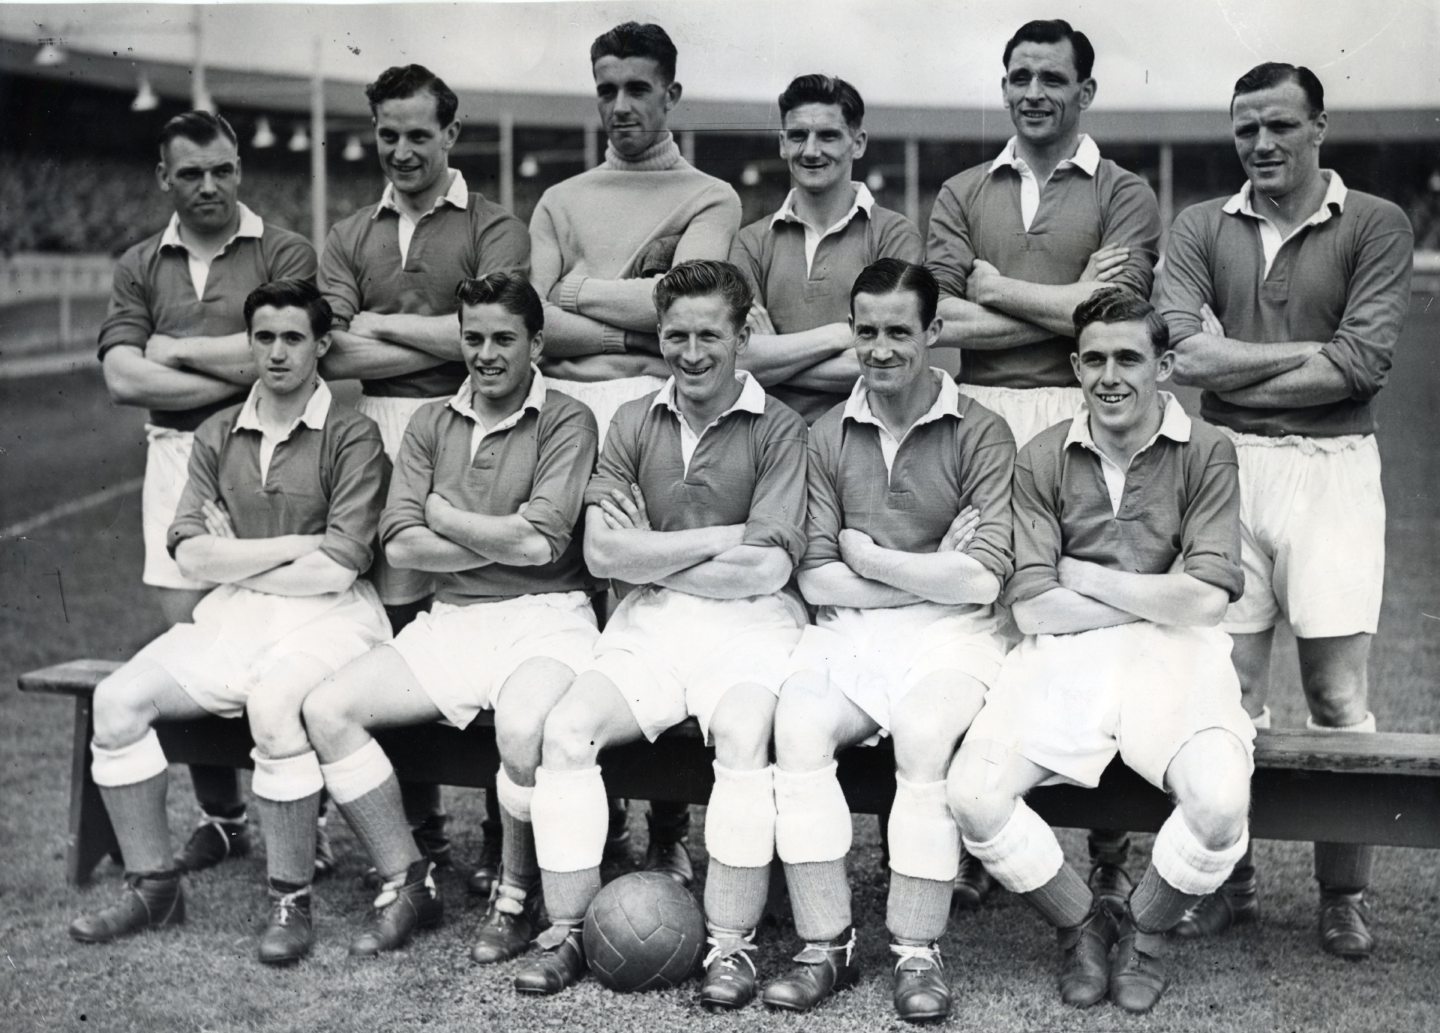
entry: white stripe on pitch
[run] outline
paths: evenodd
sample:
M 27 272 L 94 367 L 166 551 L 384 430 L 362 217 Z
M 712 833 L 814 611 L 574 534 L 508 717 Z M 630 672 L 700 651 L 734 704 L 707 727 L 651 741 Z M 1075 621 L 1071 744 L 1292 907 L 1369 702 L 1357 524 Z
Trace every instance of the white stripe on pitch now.
M 83 512 L 117 498 L 139 491 L 143 484 L 143 477 L 136 477 L 59 505 L 33 517 L 0 529 L 0 538 L 15 538 L 24 536 L 57 520 Z

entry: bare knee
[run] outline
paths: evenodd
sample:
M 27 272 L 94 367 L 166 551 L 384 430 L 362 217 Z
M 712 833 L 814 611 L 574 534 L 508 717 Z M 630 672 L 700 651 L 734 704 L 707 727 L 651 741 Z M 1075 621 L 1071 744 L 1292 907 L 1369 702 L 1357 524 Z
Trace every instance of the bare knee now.
M 600 746 L 596 737 L 596 723 L 586 707 L 567 698 L 555 707 L 545 719 L 542 738 L 542 763 L 548 768 L 570 770 L 592 767 L 597 763 Z
M 504 764 L 511 772 L 528 775 L 527 783 L 533 780 L 533 772 L 540 762 L 546 724 L 550 710 L 536 706 L 530 701 L 512 704 L 503 697 L 495 712 L 494 719 L 497 748 Z
M 1351 672 L 1322 670 L 1314 672 L 1305 680 L 1304 687 L 1309 709 L 1316 724 L 1326 727 L 1346 727 L 1363 721 L 1368 713 L 1368 705 L 1365 681 Z
M 259 754 L 266 757 L 279 758 L 293 756 L 306 752 L 311 746 L 301 719 L 301 703 L 285 693 L 269 693 L 257 687 L 247 702 L 246 711 L 252 738 Z
M 991 785 L 988 776 L 989 765 L 977 750 L 962 746 L 951 765 L 946 780 L 947 805 L 965 837 L 975 842 L 987 842 L 995 838 L 1005 826 L 1014 810 L 1016 796 L 1002 785 Z
M 717 708 L 710 720 L 709 730 L 714 743 L 717 761 L 725 767 L 738 770 L 753 770 L 766 766 L 769 760 L 774 714 L 774 707 L 761 705 L 743 705 L 737 700 L 735 705 L 723 705 Z
M 143 680 L 123 668 L 115 674 L 101 681 L 95 691 L 92 704 L 92 717 L 95 742 L 103 748 L 114 749 L 137 741 L 144 736 L 152 724 L 156 713 L 152 697 Z
M 814 683 L 795 678 L 785 684 L 775 712 L 773 733 L 777 765 L 789 771 L 810 771 L 825 767 L 833 760 L 838 744 L 838 730 L 835 723 L 833 708 L 825 705 L 823 693 Z
M 1211 850 L 1220 850 L 1232 845 L 1239 839 L 1247 823 L 1250 799 L 1249 783 L 1250 763 L 1245 748 L 1235 736 L 1224 730 L 1210 729 L 1195 737 L 1186 747 L 1190 752 L 1183 767 L 1172 780 L 1177 802 L 1187 826 L 1201 843 Z

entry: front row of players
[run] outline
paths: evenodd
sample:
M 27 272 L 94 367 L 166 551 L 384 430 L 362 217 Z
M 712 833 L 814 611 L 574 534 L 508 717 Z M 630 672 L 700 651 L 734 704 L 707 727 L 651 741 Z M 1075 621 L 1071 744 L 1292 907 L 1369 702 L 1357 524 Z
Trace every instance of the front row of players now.
M 839 749 L 890 735 L 897 763 L 887 913 L 898 1015 L 913 1022 L 943 1018 L 952 1006 L 940 949 L 962 845 L 1058 928 L 1063 1000 L 1148 1011 L 1165 988 L 1158 940 L 1245 852 L 1252 733 L 1219 619 L 1241 588 L 1235 448 L 1158 388 L 1174 364 L 1165 327 L 1149 304 L 1112 287 L 1077 308 L 1074 364 L 1087 407 L 1016 452 L 1007 425 L 927 361 L 941 330 L 936 280 L 919 265 L 886 258 L 864 269 L 850 292 L 859 377 L 849 397 L 811 428 L 736 366 L 749 338 L 750 287 L 726 262 L 685 262 L 662 278 L 655 291 L 661 353 L 672 375 L 656 393 L 621 406 L 597 460 L 596 422 L 588 407 L 548 387 L 535 365 L 543 350 L 543 305 L 525 279 L 504 272 L 459 284 L 461 348 L 469 377 L 453 397 L 421 407 L 406 429 L 382 511 L 388 467 L 374 423 L 334 404 L 316 371 L 331 329 L 327 302 L 298 280 L 265 285 L 244 306 L 258 380 L 244 404 L 219 413 L 200 429 L 170 547 L 182 568 L 219 584 L 187 622 L 162 635 L 96 690 L 94 772 L 121 845 L 129 885 L 120 903 L 73 922 L 73 937 L 93 943 L 184 920 L 184 901 L 165 823 L 165 759 L 151 722 L 211 713 L 250 719 L 273 905 L 258 956 L 271 965 L 297 961 L 312 947 L 313 828 L 322 785 L 346 816 L 383 878 L 371 926 L 350 945 L 358 956 L 393 950 L 442 918 L 431 870 L 409 830 L 394 771 L 372 730 L 439 721 L 462 727 L 492 708 L 502 766 L 496 780 L 504 829 L 502 874 L 472 950 L 479 963 L 530 954 L 514 979 L 521 993 L 556 994 L 585 975 L 582 919 L 599 886 L 608 815 L 598 752 L 696 718 L 717 753 L 705 830 L 710 857 L 704 903 L 711 947 L 700 999 L 710 1009 L 741 1008 L 758 994 L 754 942 L 775 855 L 782 860 L 803 950 L 761 993 L 769 1007 L 803 1012 L 857 980 L 846 864 L 852 825 L 834 762 Z M 1022 796 L 1048 780 L 1093 787 L 1114 754 L 1179 802 L 1157 838 L 1151 867 L 1126 901 L 1099 902 Z M 365 571 L 376 530 L 391 563 L 436 575 L 437 602 L 393 639 Z M 600 633 L 591 607 L 592 575 L 634 585 Z M 1024 640 L 1003 620 L 1002 591 Z

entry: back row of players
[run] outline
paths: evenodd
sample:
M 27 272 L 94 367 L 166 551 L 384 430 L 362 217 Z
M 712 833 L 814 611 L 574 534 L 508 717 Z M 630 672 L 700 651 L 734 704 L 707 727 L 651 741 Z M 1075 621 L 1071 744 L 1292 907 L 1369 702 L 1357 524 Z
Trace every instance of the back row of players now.
M 1265 63 L 1236 82 L 1230 111 L 1246 183 L 1236 195 L 1186 209 L 1172 228 L 1155 310 L 1147 303 L 1160 228 L 1154 195 L 1078 130 L 1096 88 L 1088 39 L 1059 20 L 1026 23 L 1005 46 L 1002 89 L 1016 132 L 997 159 L 948 180 L 932 211 L 928 243 L 849 177 L 866 144 L 860 95 L 841 79 L 804 75 L 781 94 L 781 145 L 794 185 L 779 213 L 741 229 L 734 190 L 683 161 L 665 123 L 680 95 L 673 44 L 659 26 L 626 23 L 596 39 L 590 55 L 608 147 L 604 164 L 547 190 L 526 230 L 446 165 L 460 130 L 454 93 L 423 67 L 392 68 L 367 88 L 386 185 L 381 201 L 335 226 L 317 273 L 309 246 L 237 203 L 240 162 L 230 126 L 203 112 L 177 116 L 162 133 L 159 183 L 176 201 L 170 226 L 122 258 L 100 351 L 114 397 L 153 413 L 145 495 L 146 582 L 168 589 L 175 625 L 96 691 L 94 772 L 121 842 L 129 888 L 120 902 L 71 926 L 76 939 L 103 941 L 184 917 L 178 869 L 215 861 L 239 841 L 244 811 L 232 782 L 197 780 L 207 818 L 177 865 L 165 827 L 165 760 L 150 724 L 157 717 L 249 714 L 273 903 L 260 960 L 290 963 L 309 951 L 319 792 L 326 787 L 374 859 L 381 885 L 374 925 L 351 946 L 360 955 L 392 949 L 441 917 L 431 858 L 445 849 L 438 800 L 402 791 L 370 728 L 496 714 L 503 863 L 473 956 L 502 961 L 529 947 L 542 895 L 552 924 L 515 980 L 522 992 L 558 993 L 585 972 L 580 923 L 598 882 L 609 822 L 597 752 L 697 717 L 717 750 L 708 818 L 706 1006 L 740 1008 L 757 994 L 752 946 L 773 853 L 784 862 L 803 952 L 763 993 L 767 1005 L 803 1011 L 856 979 L 845 863 L 851 823 L 834 771 L 836 750 L 888 733 L 899 769 L 889 835 L 896 1010 L 907 1020 L 947 1015 L 951 998 L 938 947 L 953 887 L 983 893 L 987 870 L 1057 926 L 1064 1000 L 1147 1011 L 1161 995 L 1160 935 L 1213 933 L 1258 913 L 1246 828 L 1252 732 L 1262 726 L 1271 629 L 1283 613 L 1296 630 L 1313 728 L 1370 732 L 1365 666 L 1381 598 L 1384 517 L 1372 410 L 1407 308 L 1412 233 L 1401 211 L 1319 168 L 1326 123 L 1321 85 L 1306 68 Z M 1114 752 L 1178 801 L 1138 885 L 1124 872 L 1124 836 L 1093 835 L 1090 879 L 1072 871 L 1023 793 L 1048 779 L 1093 786 Z M 1336 955 L 1365 956 L 1370 849 L 1317 844 L 1321 945 Z M 588 599 L 596 577 L 635 585 L 599 634 Z M 334 405 L 320 376 L 363 379 L 362 416 Z M 1200 422 L 1156 386 L 1171 376 L 1205 388 Z M 673 871 L 683 866 L 683 814 L 654 821 Z M 934 347 L 961 348 L 961 387 L 928 362 Z M 809 627 L 790 577 L 819 614 Z

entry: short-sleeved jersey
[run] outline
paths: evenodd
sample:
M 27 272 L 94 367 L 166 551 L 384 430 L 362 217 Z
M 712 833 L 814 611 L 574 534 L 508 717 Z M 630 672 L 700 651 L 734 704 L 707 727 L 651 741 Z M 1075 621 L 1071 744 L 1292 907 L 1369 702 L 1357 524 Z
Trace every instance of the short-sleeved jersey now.
M 873 204 L 868 210 L 859 207 L 843 229 L 823 236 L 807 271 L 805 250 L 806 234 L 803 224 L 769 215 L 740 229 L 731 247 L 730 262 L 740 269 L 780 335 L 848 321 L 850 289 L 863 268 L 882 258 L 893 257 L 909 262 L 921 262 L 923 248 L 918 230 L 903 214 Z M 769 393 L 791 407 L 812 424 L 845 395 L 784 384 L 770 386 Z
M 1021 448 L 1016 461 L 1013 494 L 1016 569 L 1005 591 L 1009 606 L 1060 587 L 1058 564 L 1063 555 L 1131 573 L 1156 574 L 1168 572 L 1178 556 L 1183 556 L 1183 572 L 1225 590 L 1231 601 L 1239 598 L 1245 583 L 1240 561 L 1239 482 L 1235 447 L 1223 433 L 1202 421 L 1188 417 L 1175 399 L 1167 394 L 1161 430 L 1131 460 L 1118 509 L 1113 509 L 1100 458 L 1089 435 L 1087 411 L 1047 429 Z
M 432 491 L 464 511 L 490 516 L 522 515 L 549 544 L 551 557 L 547 563 L 535 565 L 488 564 L 471 570 L 435 574 L 438 601 L 458 605 L 541 593 L 591 589 L 595 586 L 583 564 L 580 528 L 583 495 L 597 456 L 597 431 L 594 417 L 586 405 L 546 387 L 537 370 L 525 403 L 515 416 L 487 430 L 471 450 L 477 428 L 470 405 L 468 379 L 453 398 L 424 404 L 410 420 L 399 451 L 380 530 L 386 543 L 408 527 L 426 527 L 425 502 Z
M 338 563 L 363 574 L 370 566 L 390 469 L 376 424 L 367 417 L 329 401 L 319 426 L 298 420 L 289 437 L 277 444 L 263 481 L 260 472 L 261 433 L 236 425 L 244 405 L 229 407 L 204 422 L 196 432 L 187 482 L 166 542 L 172 557 L 182 540 L 207 534 L 202 503 L 219 500 L 228 512 L 237 538 L 264 538 L 291 535 L 325 535 L 319 550 Z M 330 393 L 322 381 L 316 391 Z
M 1328 217 L 1304 226 L 1282 244 L 1267 272 L 1257 219 L 1240 210 L 1243 194 L 1204 202 L 1183 210 L 1172 227 L 1156 302 L 1176 344 L 1200 332 L 1200 306 L 1209 305 L 1231 339 L 1251 342 L 1322 341 L 1322 354 L 1341 372 L 1352 393 L 1346 398 L 1325 404 L 1287 409 L 1259 409 L 1231 403 L 1212 391 L 1202 393 L 1201 410 L 1206 419 L 1239 432 L 1271 436 L 1295 434 L 1315 437 L 1374 433 L 1373 398 L 1385 381 L 1410 303 L 1413 233 L 1405 213 L 1391 202 L 1350 189 L 1326 205 Z
M 992 263 L 1002 275 L 1037 284 L 1068 284 L 1078 281 L 1094 251 L 1109 245 L 1129 246 L 1130 257 L 1114 282 L 1147 299 L 1150 294 L 1160 232 L 1158 202 L 1142 178 L 1101 157 L 1092 176 L 1074 163 L 1058 167 L 1041 191 L 1039 207 L 1028 230 L 1021 217 L 1021 176 L 1013 166 L 986 162 L 954 176 L 942 185 L 930 217 L 925 263 L 940 283 L 942 295 L 964 298 L 967 279 L 976 258 Z M 963 350 L 960 379 L 973 384 L 1010 387 L 1075 386 L 1069 359 L 1073 338 L 1060 336 L 1005 350 Z
M 320 265 L 318 285 L 334 310 L 336 329 L 346 329 L 354 315 L 362 310 L 385 314 L 449 315 L 459 311 L 455 293 L 460 279 L 482 277 L 495 271 L 529 276 L 529 235 L 523 223 L 479 193 L 469 192 L 465 208 L 442 202 L 417 223 L 402 264 L 399 240 L 399 212 L 376 202 L 346 217 L 331 229 Z M 439 398 L 451 395 L 467 375 L 463 362 L 451 361 L 413 373 L 361 382 L 368 395 L 410 398 Z
M 629 494 L 631 484 L 639 484 L 654 530 L 668 531 L 744 523 L 744 544 L 782 547 L 796 564 L 804 551 L 805 494 L 807 433 L 803 419 L 782 403 L 767 396 L 760 414 L 736 408 L 703 431 L 687 468 L 683 458 L 678 414 L 655 400 L 672 386 L 668 382 L 664 389 L 622 405 L 611 422 L 595 473 L 585 491 L 585 503 L 597 505 L 613 489 Z
M 957 515 L 971 505 L 981 514 L 976 533 L 966 550 L 1003 584 L 1012 572 L 1011 487 L 1016 448 L 1005 420 L 960 392 L 941 369 L 932 371 L 945 382 L 934 406 L 903 438 L 887 471 L 878 427 L 852 415 L 864 391 L 863 382 L 856 385 L 850 401 L 834 407 L 811 428 L 809 444 L 807 546 L 801 567 L 810 570 L 841 559 L 838 536 L 843 528 L 865 532 L 881 547 L 915 553 L 933 553 Z
M 302 236 L 263 222 L 241 205 L 242 224 L 252 221 L 260 227 L 259 235 L 237 235 L 212 259 L 202 295 L 197 297 L 189 271 L 188 254 L 182 245 L 165 243 L 167 230 L 156 234 L 126 250 L 115 267 L 108 311 L 97 338 L 99 359 L 116 346 L 132 346 L 144 351 L 150 337 L 159 334 L 178 338 L 226 336 L 246 331 L 242 304 L 256 287 L 279 278 L 297 278 L 314 282 L 317 264 L 313 248 Z M 237 385 L 232 398 L 192 409 L 150 411 L 148 420 L 157 426 L 192 431 L 208 417 L 244 398 L 247 388 Z

